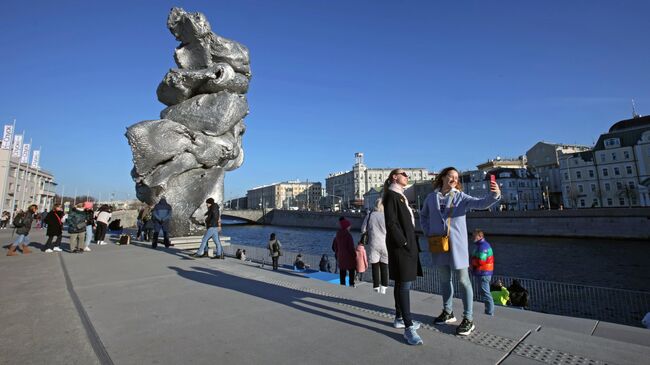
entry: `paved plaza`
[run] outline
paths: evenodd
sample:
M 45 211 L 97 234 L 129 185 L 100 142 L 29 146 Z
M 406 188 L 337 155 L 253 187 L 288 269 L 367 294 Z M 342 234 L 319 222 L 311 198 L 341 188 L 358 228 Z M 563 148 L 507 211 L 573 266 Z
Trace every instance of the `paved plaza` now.
M 476 332 L 466 338 L 454 336 L 455 326 L 432 326 L 433 319 L 441 310 L 440 296 L 417 292 L 412 292 L 412 309 L 415 319 L 426 324 L 419 331 L 425 346 L 410 347 L 404 342 L 401 330 L 392 328 L 393 295 L 374 294 L 367 282 L 356 288 L 347 288 L 284 271 L 272 272 L 268 266 L 234 260 L 190 259 L 186 253 L 174 248 L 153 250 L 146 246 L 91 245 L 92 252 L 80 254 L 39 252 L 38 247 L 44 243 L 44 230 L 34 229 L 31 234 L 33 254 L 14 257 L 0 256 L 0 306 L 1 364 L 356 364 L 363 363 L 384 364 L 407 363 L 430 364 L 572 364 L 585 363 L 642 364 L 650 358 L 650 331 L 640 328 L 498 307 L 494 318 L 483 315 L 483 304 L 475 303 Z M 11 230 L 2 230 L 0 235 L 4 246 L 11 241 Z M 454 309 L 457 317 L 463 312 L 458 300 Z

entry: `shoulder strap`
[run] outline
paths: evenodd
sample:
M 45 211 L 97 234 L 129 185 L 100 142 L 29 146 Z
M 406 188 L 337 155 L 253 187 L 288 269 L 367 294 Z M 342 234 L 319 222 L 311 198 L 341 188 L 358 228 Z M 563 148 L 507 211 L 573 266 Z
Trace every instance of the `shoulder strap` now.
M 450 213 L 448 217 L 447 224 L 447 236 L 451 235 L 450 234 L 450 230 L 451 218 L 453 214 L 453 203 L 454 193 L 452 190 L 451 194 Z

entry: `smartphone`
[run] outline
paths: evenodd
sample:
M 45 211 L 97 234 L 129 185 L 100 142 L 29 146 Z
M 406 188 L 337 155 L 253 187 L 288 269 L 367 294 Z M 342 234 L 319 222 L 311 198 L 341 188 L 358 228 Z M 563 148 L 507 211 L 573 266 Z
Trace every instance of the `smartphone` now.
M 491 174 L 490 176 L 490 180 L 491 184 L 492 182 L 496 182 L 496 176 L 493 174 Z

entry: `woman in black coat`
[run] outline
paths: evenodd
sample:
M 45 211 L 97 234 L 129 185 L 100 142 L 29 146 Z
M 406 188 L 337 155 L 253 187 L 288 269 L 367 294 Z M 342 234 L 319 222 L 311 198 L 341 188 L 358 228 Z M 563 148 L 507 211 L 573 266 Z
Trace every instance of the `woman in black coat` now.
M 62 226 L 63 228 L 62 219 L 64 213 L 61 208 L 61 204 L 55 204 L 52 211 L 47 214 L 44 221 L 47 225 L 46 235 L 49 236 L 46 243 L 45 252 L 61 251 L 60 247 L 62 236 Z M 56 241 L 53 243 L 53 237 L 57 237 Z
M 390 172 L 388 179 L 384 182 L 383 197 L 384 212 L 386 227 L 386 243 L 388 251 L 389 271 L 390 279 L 395 281 L 394 290 L 396 317 L 394 323 L 394 328 L 405 328 L 404 337 L 410 345 L 421 345 L 422 341 L 416 331 L 421 324 L 412 320 L 410 310 L 410 289 L 417 276 L 422 276 L 422 271 L 419 259 L 419 249 L 414 229 L 415 221 L 413 213 L 408 205 L 408 201 L 403 192 L 408 183 L 408 175 L 401 169 L 396 169 Z

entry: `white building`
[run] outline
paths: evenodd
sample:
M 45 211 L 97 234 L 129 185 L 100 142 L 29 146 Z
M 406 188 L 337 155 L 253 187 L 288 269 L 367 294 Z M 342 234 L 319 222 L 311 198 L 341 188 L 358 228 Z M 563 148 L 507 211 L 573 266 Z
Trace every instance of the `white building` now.
M 565 207 L 585 208 L 592 207 L 621 207 L 650 206 L 650 197 L 648 192 L 650 185 L 650 116 L 636 117 L 618 122 L 609 129 L 608 133 L 602 134 L 592 150 L 564 155 L 560 157 L 560 168 L 563 190 L 563 198 Z
M 365 165 L 363 161 L 364 157 L 363 153 L 355 153 L 355 163 L 351 171 L 340 172 L 330 174 L 326 179 L 326 192 L 328 204 L 335 205 L 340 203 L 346 208 L 364 206 L 364 195 L 373 188 L 381 187 L 391 172 L 394 168 L 370 168 Z M 430 179 L 427 169 L 423 168 L 402 168 L 409 176 L 409 183 Z
M 16 157 L 11 157 L 11 150 L 4 149 L 0 149 L 0 194 L 2 194 L 2 200 L 0 203 L 0 211 L 14 211 L 17 209 L 26 209 L 29 205 L 34 204 L 38 205 L 38 211 L 49 210 L 52 208 L 55 195 L 55 187 L 54 176 L 50 173 L 40 168 L 33 168 L 27 163 L 19 163 L 20 158 Z
M 250 209 L 289 209 L 312 210 L 318 210 L 322 195 L 322 186 L 320 182 L 312 182 L 286 181 L 263 186 L 257 187 L 247 191 L 247 207 Z
M 539 183 L 539 179 L 525 168 L 510 168 L 500 167 L 488 171 L 480 170 L 466 171 L 461 174 L 461 183 L 463 186 L 463 191 L 472 196 L 479 197 L 483 197 L 489 194 L 490 174 L 495 175 L 500 188 L 502 197 L 500 203 L 494 206 L 491 210 L 497 210 L 502 203 L 507 210 L 534 210 L 539 208 L 543 204 L 542 195 Z

